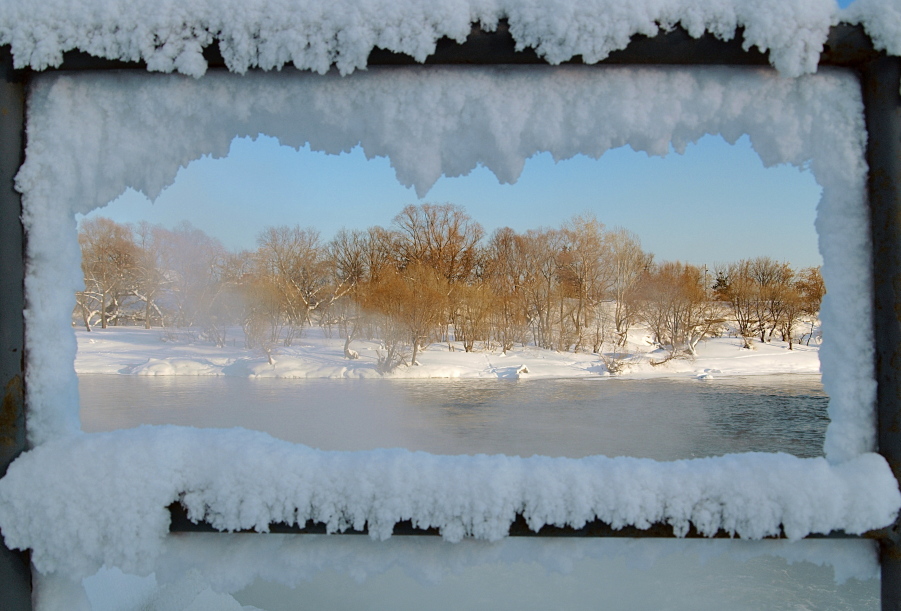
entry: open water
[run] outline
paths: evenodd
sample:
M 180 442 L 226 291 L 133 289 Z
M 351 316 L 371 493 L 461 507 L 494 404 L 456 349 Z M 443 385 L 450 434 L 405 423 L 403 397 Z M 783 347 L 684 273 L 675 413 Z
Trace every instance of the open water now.
M 443 454 L 499 453 L 524 456 L 539 455 L 577 457 L 598 454 L 671 460 L 750 451 L 781 451 L 805 457 L 820 455 L 827 423 L 827 399 L 817 376 L 793 375 L 702 380 L 632 380 L 610 379 L 528 380 L 304 380 L 221 377 L 81 375 L 82 425 L 86 431 L 111 430 L 145 424 L 174 424 L 207 427 L 242 427 L 265 431 L 279 438 L 329 450 L 361 450 L 394 446 Z

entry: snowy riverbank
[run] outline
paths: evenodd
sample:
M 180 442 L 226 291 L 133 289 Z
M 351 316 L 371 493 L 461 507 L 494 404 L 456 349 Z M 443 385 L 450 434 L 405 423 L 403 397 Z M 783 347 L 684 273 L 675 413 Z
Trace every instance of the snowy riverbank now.
M 359 359 L 349 360 L 343 357 L 343 339 L 325 337 L 320 329 L 305 329 L 303 336 L 290 347 L 279 347 L 273 356 L 274 364 L 269 364 L 265 356 L 245 348 L 239 329 L 228 339 L 226 347 L 217 347 L 191 333 L 158 329 L 146 330 L 134 327 L 117 327 L 86 332 L 82 329 L 75 330 L 78 346 L 75 368 L 78 374 L 172 375 L 218 375 L 279 378 L 512 378 L 529 379 L 610 376 L 605 358 L 589 353 L 562 353 L 531 347 L 516 347 L 505 355 L 498 350 L 478 350 L 466 354 L 458 344 L 452 352 L 446 344 L 431 344 L 418 357 L 419 366 L 401 366 L 385 377 L 376 370 L 377 341 L 354 341 L 351 347 L 359 353 Z M 774 341 L 769 344 L 754 342 L 754 350 L 741 349 L 741 340 L 731 337 L 712 338 L 700 343 L 695 358 L 676 358 L 660 365 L 653 364 L 664 359 L 666 353 L 652 350 L 641 333 L 633 333 L 625 355 L 620 355 L 622 366 L 621 377 L 637 378 L 656 377 L 718 377 L 794 373 L 815 374 L 819 372 L 818 346 L 795 345 L 791 351 L 784 342 Z M 610 362 L 612 354 L 608 352 L 606 361 Z

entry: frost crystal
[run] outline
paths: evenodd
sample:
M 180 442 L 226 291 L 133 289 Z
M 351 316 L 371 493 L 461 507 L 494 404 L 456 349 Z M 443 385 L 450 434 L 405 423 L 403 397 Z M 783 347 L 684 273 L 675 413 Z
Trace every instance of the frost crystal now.
M 40 70 L 61 64 L 64 52 L 78 49 L 100 57 L 145 62 L 149 70 L 202 76 L 208 67 L 201 50 L 216 40 L 230 70 L 241 73 L 256 66 L 270 71 L 288 65 L 323 73 L 335 65 L 343 75 L 365 67 L 369 54 L 376 47 L 410 55 L 421 63 L 433 50 L 442 36 L 463 43 L 473 23 L 492 31 L 501 19 L 507 19 L 518 48 L 531 47 L 553 65 L 580 55 L 588 64 L 600 61 L 616 50 L 625 48 L 633 34 L 651 36 L 679 25 L 696 38 L 708 32 L 721 39 L 732 39 L 741 28 L 745 47 L 769 51 L 772 65 L 788 76 L 814 72 L 830 27 L 842 19 L 861 22 L 882 47 L 897 55 L 901 39 L 897 4 L 890 0 L 860 0 L 843 14 L 832 0 L 595 0 L 452 0 L 444 2 L 409 0 L 385 3 L 378 0 L 336 0 L 326 3 L 310 0 L 272 0 L 249 3 L 238 0 L 197 0 L 166 4 L 151 0 L 76 0 L 66 3 L 7 0 L 0 5 L 0 44 L 11 44 L 16 66 Z

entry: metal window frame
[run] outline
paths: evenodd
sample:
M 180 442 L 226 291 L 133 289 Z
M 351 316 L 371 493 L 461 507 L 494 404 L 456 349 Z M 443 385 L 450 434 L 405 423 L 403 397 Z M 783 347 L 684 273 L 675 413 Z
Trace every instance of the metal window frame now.
M 856 72 L 861 83 L 868 136 L 866 159 L 869 166 L 867 185 L 873 251 L 871 262 L 874 276 L 873 312 L 879 453 L 886 458 L 897 480 L 901 481 L 901 93 L 901 59 L 877 52 L 862 27 L 842 24 L 832 27 L 818 65 L 848 68 Z M 0 478 L 17 455 L 26 450 L 24 292 L 26 238 L 21 220 L 21 197 L 14 187 L 14 177 L 24 159 L 26 93 L 33 71 L 13 69 L 10 47 L 0 47 L 0 271 L 0 441 Z M 694 65 L 769 66 L 767 55 L 756 49 L 742 49 L 742 31 L 732 41 L 722 41 L 709 34 L 695 40 L 679 27 L 652 37 L 635 35 L 627 48 L 613 53 L 599 65 Z M 463 45 L 443 38 L 425 64 L 545 64 L 532 49 L 517 51 L 506 23 L 502 22 L 494 33 L 475 27 Z M 32 576 L 28 552 L 9 551 L 0 541 L 0 606 L 11 611 L 32 610 Z M 883 610 L 901 610 L 901 525 L 895 525 L 863 535 L 879 543 L 881 570 L 881 602 Z M 510 536 L 673 537 L 672 526 L 660 523 L 646 530 L 631 528 L 616 530 L 598 520 L 581 529 L 546 527 L 535 533 L 520 515 L 510 528 Z M 57 71 L 118 70 L 147 70 L 144 63 L 100 59 L 81 52 L 68 52 Z M 170 506 L 172 532 L 213 531 L 211 525 L 190 523 L 181 505 Z M 417 63 L 409 56 L 376 49 L 369 56 L 369 65 L 409 65 Z M 302 527 L 273 524 L 270 532 L 323 533 L 325 525 L 308 523 Z M 436 529 L 415 529 L 409 522 L 396 525 L 395 535 L 438 535 Z M 225 68 L 215 43 L 203 50 L 212 70 Z M 582 63 L 578 56 L 568 63 Z

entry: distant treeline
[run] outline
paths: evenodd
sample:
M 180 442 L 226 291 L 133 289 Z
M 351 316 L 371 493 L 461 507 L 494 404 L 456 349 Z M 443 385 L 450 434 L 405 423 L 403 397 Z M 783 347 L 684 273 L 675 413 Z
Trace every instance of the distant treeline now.
M 266 228 L 258 237 L 256 251 L 231 252 L 215 239 L 186 223 L 172 230 L 151 224 L 124 225 L 105 218 L 85 219 L 79 230 L 85 290 L 77 294 L 75 317 L 87 328 L 126 323 L 195 329 L 215 344 L 224 345 L 228 328 L 243 327 L 245 345 L 269 355 L 277 344 L 290 345 L 306 326 L 318 325 L 345 338 L 345 356 L 356 358 L 350 342 L 360 338 L 380 340 L 379 365 L 385 372 L 402 363 L 414 364 L 420 347 L 436 341 L 456 342 L 469 352 L 478 346 L 508 350 L 520 343 L 556 350 L 602 352 L 605 345 L 616 350 L 625 345 L 629 329 L 642 324 L 669 354 L 692 353 L 700 339 L 720 332 L 728 320 L 749 347 L 752 337 L 768 342 L 776 332 L 791 345 L 795 327 L 804 316 L 813 325 L 824 290 L 818 267 L 795 270 L 788 264 L 763 257 L 725 265 L 711 271 L 679 262 L 655 263 L 634 234 L 623 229 L 609 230 L 591 215 L 576 216 L 558 228 L 529 230 L 521 234 L 503 227 L 486 238 L 483 228 L 456 204 L 407 205 L 388 226 L 340 232 L 326 243 L 315 229 L 283 226 Z

